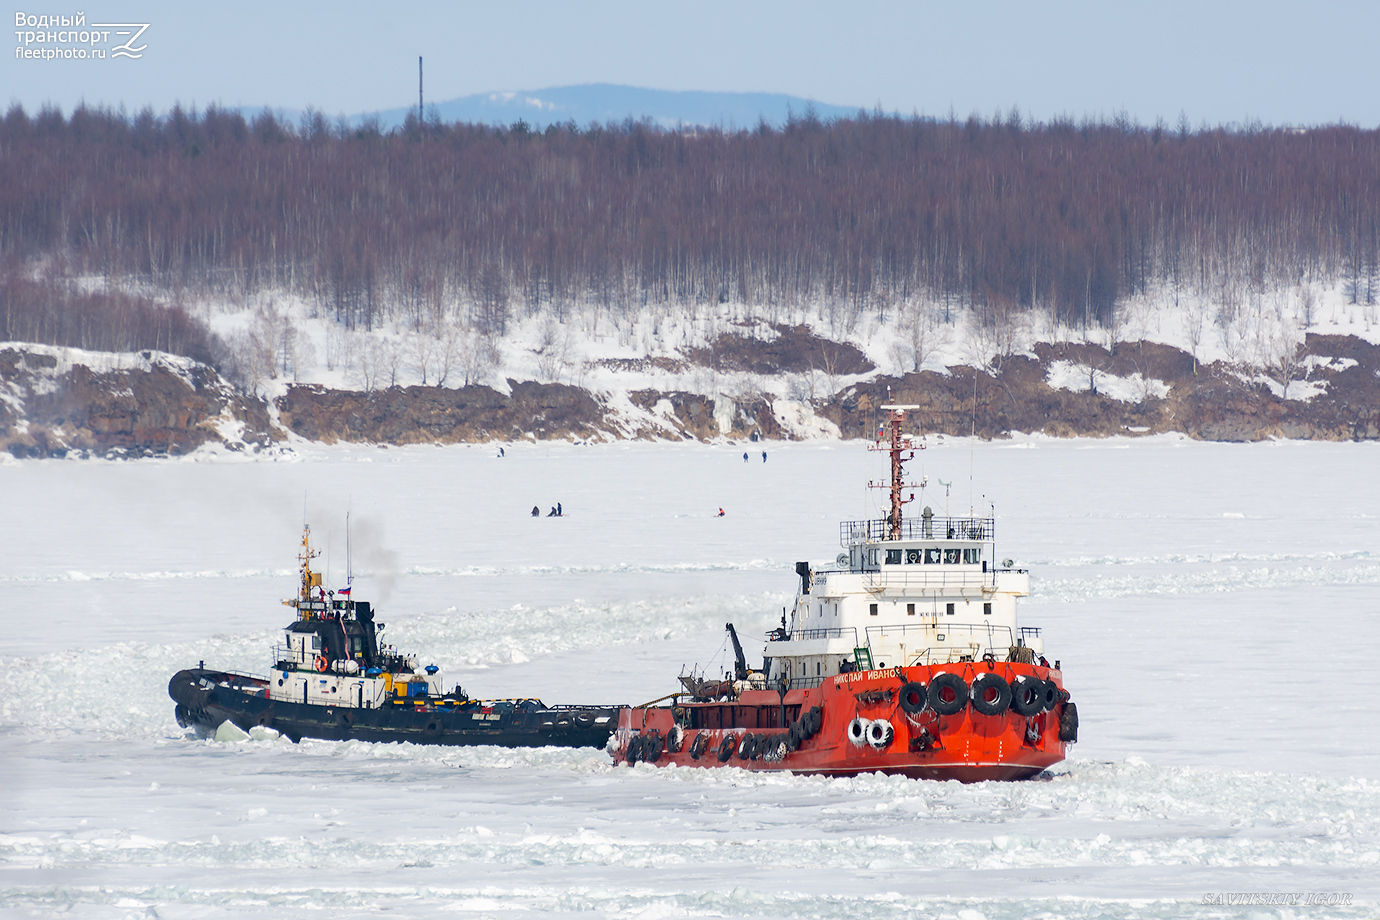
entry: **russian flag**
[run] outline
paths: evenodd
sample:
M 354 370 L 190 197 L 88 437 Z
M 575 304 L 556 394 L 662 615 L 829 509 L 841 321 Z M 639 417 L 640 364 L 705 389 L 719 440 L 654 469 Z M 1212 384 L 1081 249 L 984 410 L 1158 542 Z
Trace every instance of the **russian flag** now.
M 338 595 L 347 596 L 351 594 L 352 587 L 347 587 L 343 589 L 340 589 L 336 592 Z

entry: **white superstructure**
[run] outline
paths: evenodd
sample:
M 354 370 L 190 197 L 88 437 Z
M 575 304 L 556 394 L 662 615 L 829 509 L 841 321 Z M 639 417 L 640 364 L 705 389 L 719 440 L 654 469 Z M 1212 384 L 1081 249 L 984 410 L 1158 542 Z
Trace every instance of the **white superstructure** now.
M 830 676 L 849 671 L 991 659 L 1031 662 L 1041 659 L 1043 648 L 1038 629 L 1017 625 L 1017 598 L 1030 595 L 1029 573 L 995 564 L 994 517 L 938 517 L 927 506 L 918 519 L 903 520 L 900 511 L 906 486 L 901 480 L 902 452 L 915 449 L 899 432 L 900 422 L 909 406 L 883 406 L 892 412 L 891 443 L 877 447 L 892 454 L 892 514 L 885 518 L 843 522 L 837 568 L 815 572 L 804 563 L 797 563 L 800 584 L 793 608 L 784 613 L 782 627 L 770 634 L 764 652 L 768 686 L 813 686 Z

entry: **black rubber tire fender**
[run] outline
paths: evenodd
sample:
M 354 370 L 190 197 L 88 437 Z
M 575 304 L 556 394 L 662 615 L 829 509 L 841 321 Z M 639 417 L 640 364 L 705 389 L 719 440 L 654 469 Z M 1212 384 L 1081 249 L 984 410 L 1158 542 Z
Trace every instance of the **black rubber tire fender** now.
M 625 753 L 625 762 L 632 765 L 636 764 L 641 757 L 641 751 L 642 741 L 641 736 L 634 736 L 628 743 Z
M 978 674 L 973 683 L 970 692 L 970 702 L 975 711 L 988 716 L 995 716 L 1003 714 L 1010 708 L 1012 701 L 1012 688 L 1002 676 L 992 672 Z
M 1052 711 L 1061 701 L 1061 691 L 1057 684 L 1051 679 L 1044 679 L 1044 685 L 1043 706 L 1046 711 Z
M 718 759 L 721 763 L 726 763 L 733 755 L 737 747 L 737 738 L 733 735 L 726 735 L 720 742 L 717 755 Z
M 903 712 L 909 715 L 920 715 L 928 706 L 927 688 L 922 682 L 908 681 L 901 686 L 898 692 L 899 705 Z
M 930 708 L 942 716 L 954 715 L 962 711 L 969 701 L 969 687 L 960 675 L 944 672 L 932 678 L 927 690 L 927 700 Z M 946 690 L 951 698 L 945 700 Z
M 1046 691 L 1045 683 L 1042 679 L 1021 675 L 1011 687 L 1012 698 L 1010 708 L 1023 717 L 1030 717 L 1038 714 L 1043 711 Z
M 689 755 L 692 760 L 698 760 L 703 754 L 707 746 L 708 736 L 704 731 L 698 731 L 691 742 L 689 748 Z
M 756 735 L 749 733 L 745 733 L 741 739 L 736 752 L 739 759 L 744 760 L 751 760 L 753 755 L 756 743 Z
M 1068 743 L 1077 743 L 1078 737 L 1079 719 L 1075 702 L 1068 701 L 1063 704 L 1063 710 L 1060 717 L 1059 732 L 1059 740 Z
M 659 734 L 654 733 L 643 736 L 640 752 L 642 759 L 649 763 L 656 763 L 665 751 L 665 738 Z

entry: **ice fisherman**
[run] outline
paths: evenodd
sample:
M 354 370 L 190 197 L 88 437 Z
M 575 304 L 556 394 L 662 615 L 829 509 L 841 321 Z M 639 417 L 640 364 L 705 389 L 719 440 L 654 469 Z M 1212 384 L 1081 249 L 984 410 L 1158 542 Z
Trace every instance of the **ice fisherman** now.
M 533 506 L 531 513 L 531 517 L 539 517 L 540 515 L 539 506 Z
M 749 462 L 749 456 L 747 452 L 744 452 L 743 456 L 743 460 L 745 463 Z

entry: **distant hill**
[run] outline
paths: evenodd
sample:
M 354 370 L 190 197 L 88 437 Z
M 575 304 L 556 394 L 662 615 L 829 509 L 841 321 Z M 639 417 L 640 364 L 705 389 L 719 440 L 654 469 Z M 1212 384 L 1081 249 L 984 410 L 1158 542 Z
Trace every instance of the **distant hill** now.
M 783 125 L 790 115 L 801 116 L 811 107 L 821 121 L 852 116 L 859 110 L 855 107 L 832 105 L 783 94 L 659 90 L 608 84 L 588 84 L 526 91 L 481 93 L 426 105 L 428 118 L 437 117 L 444 122 L 469 122 L 509 125 L 521 119 L 538 130 L 552 124 L 573 121 L 578 125 L 646 118 L 663 127 L 682 125 L 720 125 L 731 128 L 750 128 L 763 119 L 776 126 Z M 372 113 L 385 128 L 400 125 L 410 112 L 415 112 L 415 105 Z M 354 122 L 368 116 L 355 116 Z

